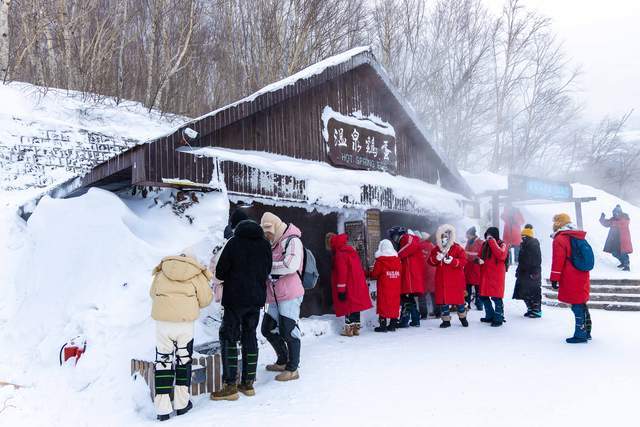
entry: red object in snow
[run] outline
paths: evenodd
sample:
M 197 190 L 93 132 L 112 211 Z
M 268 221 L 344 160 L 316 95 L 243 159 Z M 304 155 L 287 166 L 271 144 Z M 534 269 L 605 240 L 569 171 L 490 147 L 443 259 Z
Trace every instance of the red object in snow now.
M 332 281 L 332 293 L 334 310 L 337 317 L 344 316 L 356 312 L 364 311 L 372 307 L 364 271 L 362 267 L 359 255 L 353 247 L 347 244 L 348 238 L 347 234 L 340 234 L 332 237 L 330 243 L 333 254 Z M 341 293 L 346 293 L 346 299 L 343 301 L 337 296 Z
M 380 316 L 386 318 L 395 319 L 399 319 L 400 309 L 401 277 L 401 260 L 396 256 L 381 256 L 376 258 L 373 270 L 371 274 L 372 278 L 377 279 L 377 300 L 376 313 Z
M 61 366 L 70 359 L 75 359 L 74 364 L 75 365 L 80 357 L 86 350 L 86 340 L 82 336 L 78 336 L 63 345 L 60 351 L 59 360 Z
M 402 264 L 401 279 L 401 290 L 402 294 L 424 294 L 426 285 L 425 280 L 425 260 L 420 240 L 417 236 L 411 235 L 407 233 L 402 236 L 400 240 L 400 248 L 397 252 Z
M 577 230 L 567 230 L 558 232 L 553 239 L 552 252 L 552 264 L 550 280 L 559 282 L 558 301 L 570 304 L 583 304 L 590 300 L 590 273 L 576 269 L 573 265 L 571 259 L 571 238 L 584 240 L 586 236 L 586 232 Z

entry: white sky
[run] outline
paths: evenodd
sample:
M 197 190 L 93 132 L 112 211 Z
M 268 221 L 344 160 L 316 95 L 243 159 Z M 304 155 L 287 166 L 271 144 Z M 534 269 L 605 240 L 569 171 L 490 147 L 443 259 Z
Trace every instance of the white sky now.
M 585 114 L 587 119 L 598 120 L 605 115 L 620 116 L 631 109 L 635 110 L 629 123 L 629 128 L 640 129 L 640 0 L 522 0 L 524 5 L 535 9 L 553 20 L 553 28 L 564 43 L 565 51 L 583 71 L 578 84 L 581 90 L 580 96 L 585 102 Z M 493 11 L 500 11 L 504 0 L 483 0 Z

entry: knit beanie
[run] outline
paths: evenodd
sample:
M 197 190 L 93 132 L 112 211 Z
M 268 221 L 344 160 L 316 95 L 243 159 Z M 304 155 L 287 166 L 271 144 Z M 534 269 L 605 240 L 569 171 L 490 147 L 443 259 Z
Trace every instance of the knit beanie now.
M 521 232 L 521 236 L 525 236 L 531 238 L 535 237 L 534 236 L 534 232 L 533 227 L 531 224 L 526 224 Z
M 553 231 L 555 232 L 559 230 L 561 228 L 570 223 L 571 223 L 571 218 L 568 214 L 564 213 L 556 214 L 553 218 Z

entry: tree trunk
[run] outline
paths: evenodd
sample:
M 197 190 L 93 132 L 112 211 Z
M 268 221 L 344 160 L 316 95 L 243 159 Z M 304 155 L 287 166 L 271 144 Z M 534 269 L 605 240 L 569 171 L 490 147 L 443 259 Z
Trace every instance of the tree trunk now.
M 5 82 L 8 78 L 9 58 L 9 27 L 8 23 L 9 11 L 11 0 L 0 0 L 0 78 Z

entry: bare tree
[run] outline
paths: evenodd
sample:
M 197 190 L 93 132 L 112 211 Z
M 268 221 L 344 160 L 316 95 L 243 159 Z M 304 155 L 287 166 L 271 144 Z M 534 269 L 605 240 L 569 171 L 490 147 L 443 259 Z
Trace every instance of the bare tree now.
M 10 41 L 9 34 L 9 11 L 11 0 L 0 0 L 0 78 L 4 81 L 8 78 L 9 58 L 9 51 L 10 53 L 9 45 Z

